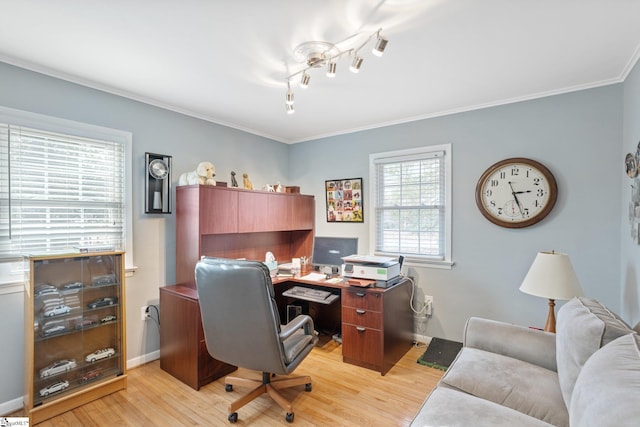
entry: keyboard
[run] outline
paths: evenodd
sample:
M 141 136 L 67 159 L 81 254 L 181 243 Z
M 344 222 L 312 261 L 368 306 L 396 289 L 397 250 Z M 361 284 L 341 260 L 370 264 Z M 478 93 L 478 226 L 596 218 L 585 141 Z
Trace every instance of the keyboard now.
M 327 291 L 318 289 L 314 289 L 300 286 L 295 286 L 282 293 L 284 296 L 291 297 L 304 300 L 316 302 L 324 304 L 329 304 L 336 300 L 340 296 Z
M 331 292 L 317 289 L 313 289 L 305 287 L 295 286 L 286 292 L 295 296 L 306 296 L 318 299 L 325 299 L 332 294 Z

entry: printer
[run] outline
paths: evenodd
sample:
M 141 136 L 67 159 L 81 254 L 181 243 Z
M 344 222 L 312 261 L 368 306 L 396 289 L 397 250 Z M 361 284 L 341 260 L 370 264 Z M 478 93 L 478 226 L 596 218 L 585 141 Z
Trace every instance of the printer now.
M 390 257 L 372 256 L 352 255 L 343 258 L 344 263 L 342 266 L 342 276 L 349 278 L 359 278 L 363 279 L 376 280 L 376 287 L 383 287 L 391 286 L 399 281 L 401 267 L 401 263 Z

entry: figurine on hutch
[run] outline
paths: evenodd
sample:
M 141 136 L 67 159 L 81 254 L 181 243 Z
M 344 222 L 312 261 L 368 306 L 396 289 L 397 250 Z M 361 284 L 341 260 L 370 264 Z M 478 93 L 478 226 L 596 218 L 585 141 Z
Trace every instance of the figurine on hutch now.
M 216 186 L 215 175 L 215 167 L 212 163 L 208 161 L 204 161 L 199 163 L 196 170 L 188 172 L 183 173 L 179 178 L 178 185 L 182 186 L 185 185 L 193 185 L 198 184 L 205 185 L 209 185 Z
M 245 189 L 253 190 L 253 186 L 251 182 L 248 177 L 248 175 L 249 174 L 245 173 L 243 175 L 243 185 Z

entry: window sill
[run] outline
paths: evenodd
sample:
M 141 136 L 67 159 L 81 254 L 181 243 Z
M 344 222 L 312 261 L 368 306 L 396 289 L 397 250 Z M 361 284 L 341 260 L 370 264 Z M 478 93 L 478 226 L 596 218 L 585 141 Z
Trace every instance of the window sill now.
M 428 260 L 416 258 L 405 258 L 403 265 L 414 267 L 421 267 L 451 270 L 455 263 L 452 261 L 444 261 Z

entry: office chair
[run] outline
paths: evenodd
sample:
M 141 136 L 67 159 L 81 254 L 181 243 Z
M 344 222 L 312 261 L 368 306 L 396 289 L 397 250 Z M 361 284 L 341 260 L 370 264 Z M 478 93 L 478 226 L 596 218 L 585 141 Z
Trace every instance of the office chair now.
M 205 257 L 196 264 L 195 276 L 205 339 L 208 351 L 213 358 L 237 366 L 262 372 L 262 380 L 253 380 L 231 376 L 225 377 L 225 390 L 231 392 L 234 386 L 253 386 L 252 390 L 229 405 L 228 421 L 235 423 L 238 418 L 237 410 L 266 392 L 286 412 L 285 420 L 292 423 L 294 415 L 291 403 L 280 394 L 278 390 L 305 384 L 305 391 L 311 391 L 311 380 L 309 376 L 279 378 L 274 375 L 289 375 L 310 352 L 317 341 L 312 318 L 301 314 L 285 325 L 281 325 L 269 271 L 263 263 L 257 262 Z

